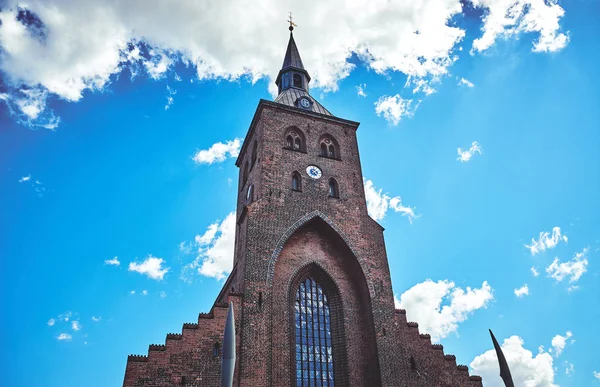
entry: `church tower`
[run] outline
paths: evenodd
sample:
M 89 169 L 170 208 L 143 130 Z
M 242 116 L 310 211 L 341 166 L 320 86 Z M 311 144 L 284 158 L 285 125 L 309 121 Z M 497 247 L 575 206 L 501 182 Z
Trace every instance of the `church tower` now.
M 334 116 L 309 94 L 310 75 L 303 64 L 290 27 L 290 37 L 282 67 L 276 79 L 279 94 L 274 101 L 260 100 L 236 163 L 239 170 L 235 248 L 233 268 L 210 313 L 199 315 L 198 323 L 183 325 L 182 334 L 167 334 L 166 345 L 151 345 L 147 356 L 129 356 L 123 386 L 218 386 L 220 378 L 220 348 L 228 303 L 233 302 L 236 316 L 237 358 L 234 386 L 326 386 L 481 387 L 481 377 L 469 375 L 467 366 L 457 366 L 454 355 L 444 355 L 442 345 L 432 345 L 429 335 L 418 334 L 418 324 L 406 321 L 406 312 L 395 308 L 382 227 L 368 215 L 356 134 L 359 123 Z

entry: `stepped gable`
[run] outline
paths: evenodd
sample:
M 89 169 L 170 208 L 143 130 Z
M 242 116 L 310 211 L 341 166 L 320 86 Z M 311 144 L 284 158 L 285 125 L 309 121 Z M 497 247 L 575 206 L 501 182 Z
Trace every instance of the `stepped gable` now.
M 182 333 L 167 333 L 164 344 L 149 344 L 148 355 L 129 355 L 125 372 L 124 385 L 131 386 L 218 386 L 220 382 L 221 363 L 220 350 L 229 304 L 220 302 L 214 304 L 209 313 L 199 313 L 198 323 L 183 323 Z M 241 313 L 240 307 L 242 298 L 239 293 L 230 293 L 226 300 L 234 303 L 234 314 L 239 317 Z M 236 331 L 239 332 L 239 319 L 236 319 Z
M 476 375 L 469 375 L 468 367 L 463 365 L 457 365 L 455 355 L 449 354 L 444 354 L 444 349 L 442 345 L 431 343 L 431 336 L 428 334 L 421 334 L 418 330 L 418 324 L 413 322 L 407 322 L 406 317 L 406 313 L 404 310 L 396 309 L 394 315 L 394 324 L 396 328 L 395 332 L 398 336 L 398 343 L 405 343 L 405 348 L 411 375 L 414 379 L 409 383 L 416 383 L 413 385 L 421 385 L 425 387 L 430 387 L 434 386 L 439 387 L 451 386 L 470 387 L 482 387 L 481 377 Z

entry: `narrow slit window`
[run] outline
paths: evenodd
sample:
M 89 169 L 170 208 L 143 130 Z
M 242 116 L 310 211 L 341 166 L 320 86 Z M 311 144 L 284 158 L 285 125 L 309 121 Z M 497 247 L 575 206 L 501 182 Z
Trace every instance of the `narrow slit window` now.
M 301 191 L 301 177 L 299 173 L 298 172 L 294 172 L 292 175 L 292 190 L 297 191 Z
M 257 142 L 255 139 L 252 152 L 252 157 L 251 166 L 254 166 L 255 163 L 257 158 Z
M 334 198 L 338 198 L 339 196 L 339 191 L 338 184 L 336 180 L 332 178 L 332 179 L 329 180 L 329 196 Z
M 243 174 L 243 181 L 241 182 L 245 183 L 247 181 L 249 170 L 249 166 L 248 162 L 246 162 L 244 167 Z

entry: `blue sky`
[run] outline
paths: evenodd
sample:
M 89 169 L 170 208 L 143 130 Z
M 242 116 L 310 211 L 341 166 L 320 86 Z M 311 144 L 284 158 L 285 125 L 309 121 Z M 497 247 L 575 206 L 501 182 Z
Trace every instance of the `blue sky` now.
M 261 3 L 268 16 L 230 1 L 199 11 L 193 4 L 175 0 L 167 11 L 107 1 L 95 8 L 91 2 L 49 1 L 18 6 L 11 1 L 0 2 L 0 271 L 2 322 L 2 386 L 120 386 L 128 353 L 145 354 L 149 343 L 163 343 L 166 333 L 180 331 L 182 324 L 209 310 L 231 265 L 237 174 L 234 159 L 260 98 L 272 99 L 272 81 L 283 58 L 288 37 L 285 21 L 288 5 Z M 484 386 L 501 386 L 487 329 L 491 327 L 503 346 L 517 384 L 538 387 L 600 385 L 600 364 L 597 359 L 600 237 L 600 77 L 597 71 L 600 48 L 599 2 L 459 2 L 447 0 L 385 7 L 376 1 L 369 9 L 360 1 L 330 20 L 325 18 L 328 8 L 311 14 L 311 3 L 296 12 L 295 38 L 306 68 L 313 78 L 311 93 L 336 116 L 361 122 L 358 138 L 370 214 L 384 226 L 394 292 L 409 316 L 475 373 L 484 376 Z M 510 4 L 522 12 L 511 19 L 499 18 Z

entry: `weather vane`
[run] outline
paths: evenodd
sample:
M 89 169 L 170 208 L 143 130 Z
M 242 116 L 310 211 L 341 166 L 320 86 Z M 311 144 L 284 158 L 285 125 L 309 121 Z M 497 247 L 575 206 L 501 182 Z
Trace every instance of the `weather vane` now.
M 286 21 L 288 21 L 290 25 L 289 26 L 289 30 L 292 31 L 293 31 L 294 27 L 297 27 L 297 24 L 294 23 L 292 17 L 292 12 L 289 12 L 289 20 Z

